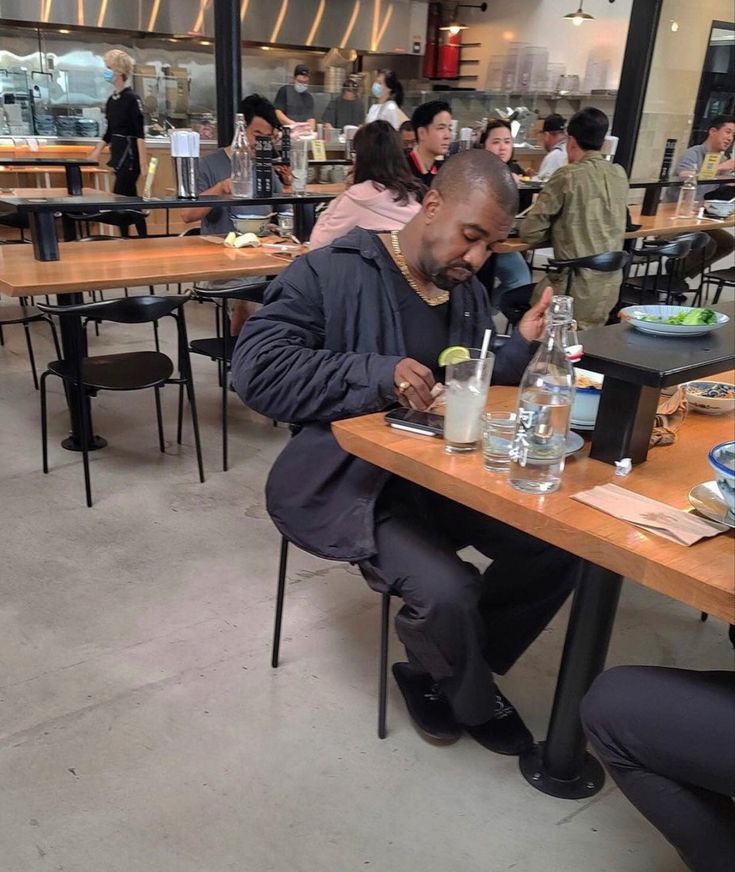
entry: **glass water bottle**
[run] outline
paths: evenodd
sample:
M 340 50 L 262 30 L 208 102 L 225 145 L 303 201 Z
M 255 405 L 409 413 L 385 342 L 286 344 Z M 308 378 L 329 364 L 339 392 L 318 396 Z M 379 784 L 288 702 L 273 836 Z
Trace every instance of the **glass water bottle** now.
M 232 192 L 235 197 L 246 198 L 251 198 L 253 194 L 253 169 L 249 149 L 244 118 L 243 114 L 236 114 L 235 129 L 231 147 L 231 174 Z
M 510 453 L 511 460 L 509 481 L 515 489 L 532 494 L 545 494 L 558 490 L 563 472 L 571 408 L 574 396 L 574 369 L 565 352 L 573 330 L 572 309 L 573 298 L 569 296 L 553 296 L 547 317 L 547 335 L 526 370 L 520 384 L 515 433 Z
M 697 181 L 695 173 L 690 173 L 684 177 L 684 181 L 680 189 L 676 212 L 676 218 L 687 218 L 694 217 L 696 213 L 697 187 Z

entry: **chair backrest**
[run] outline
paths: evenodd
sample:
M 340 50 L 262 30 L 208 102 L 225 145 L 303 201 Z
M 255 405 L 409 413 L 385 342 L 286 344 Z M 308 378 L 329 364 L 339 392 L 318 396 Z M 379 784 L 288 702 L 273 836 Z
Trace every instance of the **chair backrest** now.
M 63 318 L 68 317 L 78 317 L 132 324 L 152 322 L 172 313 L 179 309 L 191 298 L 187 295 L 159 297 L 150 295 L 123 298 L 95 303 L 91 303 L 66 306 L 54 306 L 38 303 L 37 308 L 42 312 Z
M 676 237 L 673 241 L 679 242 L 689 240 L 691 243 L 690 251 L 699 251 L 706 247 L 711 237 L 705 232 L 700 231 Z
M 201 227 L 192 227 L 182 231 L 179 235 L 179 237 L 183 237 L 201 235 Z
M 686 256 L 692 250 L 692 241 L 691 237 L 699 234 L 692 234 L 661 245 L 645 246 L 637 251 L 638 256 L 649 258 L 666 257 L 681 258 Z
M 197 284 L 193 285 L 192 291 L 195 296 L 205 299 L 242 299 L 247 301 L 256 302 L 252 298 L 257 295 L 262 296 L 268 286 L 269 282 L 262 282 L 242 285 L 233 285 L 233 287 L 208 288 Z
M 625 268 L 630 260 L 630 255 L 624 251 L 611 251 L 593 255 L 568 260 L 548 259 L 548 265 L 556 269 L 590 269 L 602 272 L 613 272 Z

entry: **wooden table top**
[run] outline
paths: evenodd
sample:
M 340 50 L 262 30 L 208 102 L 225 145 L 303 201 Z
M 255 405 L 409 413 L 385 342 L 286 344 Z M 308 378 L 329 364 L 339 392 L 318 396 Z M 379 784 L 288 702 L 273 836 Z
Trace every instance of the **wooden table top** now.
M 713 418 L 690 411 L 673 446 L 652 448 L 645 463 L 636 466 L 628 477 L 615 477 L 612 466 L 588 458 L 589 442 L 580 454 L 568 460 L 559 492 L 538 498 L 513 490 L 506 476 L 485 471 L 480 450 L 466 455 L 445 454 L 442 440 L 410 434 L 386 426 L 383 413 L 336 422 L 332 429 L 343 450 L 470 507 L 559 546 L 583 558 L 730 623 L 735 623 L 735 530 L 683 547 L 571 499 L 574 493 L 609 482 L 682 509 L 688 507 L 687 494 L 694 485 L 714 478 L 706 456 L 712 445 L 733 438 L 733 414 Z M 517 388 L 492 386 L 488 405 L 497 410 L 515 409 Z M 732 371 L 721 375 L 723 381 L 733 382 Z
M 735 213 L 727 219 L 717 220 L 707 218 L 699 219 L 695 218 L 681 219 L 674 218 L 677 203 L 661 203 L 658 208 L 657 214 L 653 216 L 640 216 L 640 206 L 631 206 L 630 210 L 633 223 L 642 225 L 640 229 L 625 234 L 626 239 L 640 238 L 648 236 L 671 236 L 691 232 L 721 228 L 735 228 Z M 521 252 L 527 251 L 531 246 L 517 238 L 513 238 L 493 245 L 494 253 Z M 549 247 L 549 243 L 544 243 L 541 247 Z
M 219 279 L 278 274 L 290 261 L 260 249 L 231 249 L 196 236 L 102 241 L 61 243 L 62 260 L 43 262 L 35 259 L 32 245 L 0 245 L 0 292 L 10 296 L 41 295 L 96 289 L 127 287 L 182 281 Z

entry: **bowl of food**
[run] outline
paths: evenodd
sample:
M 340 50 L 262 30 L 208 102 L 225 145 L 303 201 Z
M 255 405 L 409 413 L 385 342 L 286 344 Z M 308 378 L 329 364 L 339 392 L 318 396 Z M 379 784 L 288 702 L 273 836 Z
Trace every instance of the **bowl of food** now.
M 601 374 L 575 367 L 575 395 L 570 415 L 571 426 L 593 427 L 597 417 L 602 387 L 604 378 Z
M 704 201 L 705 210 L 711 215 L 721 218 L 727 218 L 735 212 L 735 202 L 731 201 L 713 199 Z
M 686 384 L 686 396 L 689 408 L 699 413 L 711 415 L 721 415 L 735 410 L 735 385 L 728 383 L 713 381 L 697 381 Z
M 619 316 L 622 321 L 642 332 L 671 337 L 700 336 L 720 328 L 729 322 L 729 316 L 709 308 L 701 308 L 660 304 L 656 305 L 628 306 L 620 311 Z
M 240 215 L 233 218 L 234 227 L 240 234 L 253 233 L 259 236 L 267 234 L 267 228 L 271 218 L 275 213 L 268 215 Z
M 735 514 L 735 441 L 729 441 L 718 444 L 711 449 L 708 456 L 708 460 L 714 471 L 717 486 L 728 508 L 729 512 Z

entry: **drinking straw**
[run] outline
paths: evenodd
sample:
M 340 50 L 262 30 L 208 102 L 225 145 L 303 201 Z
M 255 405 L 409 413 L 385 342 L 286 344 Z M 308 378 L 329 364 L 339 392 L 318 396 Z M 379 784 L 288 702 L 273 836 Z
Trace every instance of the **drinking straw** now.
M 489 347 L 492 332 L 490 328 L 485 331 L 480 354 L 480 359 L 482 360 L 486 359 Z

